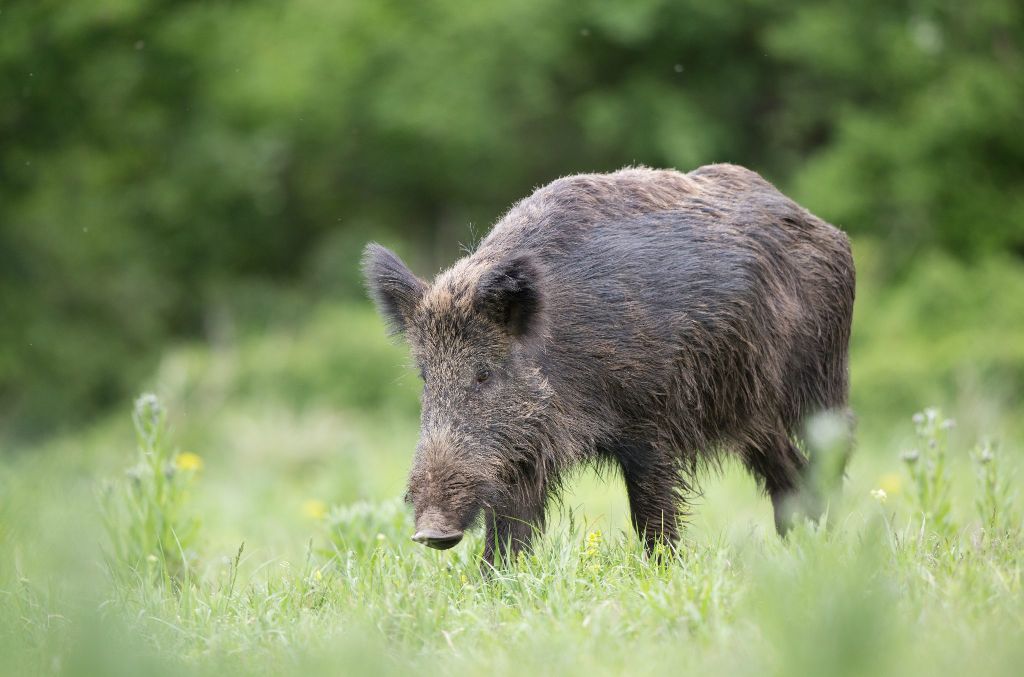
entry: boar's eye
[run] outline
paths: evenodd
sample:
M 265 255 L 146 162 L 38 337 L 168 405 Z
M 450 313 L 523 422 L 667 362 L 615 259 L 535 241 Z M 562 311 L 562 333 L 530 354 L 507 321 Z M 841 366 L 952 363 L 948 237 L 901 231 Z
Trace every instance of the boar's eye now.
M 482 384 L 489 380 L 491 376 L 491 373 L 489 369 L 485 367 L 478 367 L 475 374 L 475 383 L 478 385 Z

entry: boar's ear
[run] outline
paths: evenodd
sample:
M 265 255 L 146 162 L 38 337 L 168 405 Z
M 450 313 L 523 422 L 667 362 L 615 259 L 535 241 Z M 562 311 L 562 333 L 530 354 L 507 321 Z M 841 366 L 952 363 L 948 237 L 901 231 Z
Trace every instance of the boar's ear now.
M 413 274 L 399 257 L 386 248 L 375 243 L 369 243 L 365 249 L 362 261 L 362 269 L 367 288 L 379 311 L 386 321 L 391 332 L 396 334 L 405 332 L 416 306 L 427 288 L 427 284 Z
M 501 262 L 482 275 L 477 288 L 475 300 L 478 309 L 505 329 L 511 336 L 520 337 L 529 334 L 536 325 L 542 302 L 540 288 L 541 276 L 537 265 L 530 256 L 520 256 Z

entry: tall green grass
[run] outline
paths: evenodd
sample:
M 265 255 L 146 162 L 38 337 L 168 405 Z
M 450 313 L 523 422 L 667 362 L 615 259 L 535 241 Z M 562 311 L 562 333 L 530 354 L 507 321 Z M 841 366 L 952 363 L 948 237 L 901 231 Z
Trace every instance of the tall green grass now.
M 303 544 L 289 555 L 256 555 L 241 541 L 227 551 L 209 547 L 191 517 L 204 486 L 198 467 L 179 475 L 180 457 L 161 404 L 146 396 L 135 408 L 136 451 L 122 455 L 129 469 L 108 485 L 97 509 L 104 516 L 104 582 L 72 604 L 45 585 L 45 575 L 21 568 L 3 573 L 2 641 L 11 673 L 123 674 L 300 673 L 304 674 L 445 672 L 452 674 L 611 674 L 709 670 L 741 674 L 959 674 L 968 669 L 983 674 L 1015 674 L 1024 650 L 1020 641 L 1024 604 L 1021 587 L 1022 523 L 1007 461 L 991 447 L 955 448 L 945 437 L 954 427 L 935 409 L 914 416 L 917 447 L 903 452 L 904 469 L 888 486 L 835 495 L 823 524 L 800 523 L 785 541 L 758 524 L 739 537 L 698 527 L 690 530 L 677 552 L 651 561 L 628 530 L 595 524 L 569 507 L 532 552 L 497 570 L 481 566 L 479 534 L 454 551 L 436 552 L 411 543 L 409 514 L 399 500 L 357 502 L 309 516 Z M 897 464 L 898 449 L 884 452 Z M 705 507 L 728 513 L 728 504 Z

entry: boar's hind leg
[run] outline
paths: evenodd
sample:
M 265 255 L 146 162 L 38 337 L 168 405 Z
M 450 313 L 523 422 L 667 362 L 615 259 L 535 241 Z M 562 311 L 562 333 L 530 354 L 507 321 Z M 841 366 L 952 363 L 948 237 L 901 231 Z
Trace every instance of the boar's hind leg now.
M 785 434 L 780 434 L 772 440 L 763 444 L 749 445 L 744 449 L 744 463 L 752 474 L 763 483 L 765 489 L 772 501 L 776 531 L 783 537 L 792 526 L 795 513 L 801 502 L 800 492 L 804 489 L 808 463 L 806 458 Z M 809 517 L 816 519 L 819 515 L 809 514 Z
M 651 554 L 659 543 L 672 547 L 678 539 L 678 524 L 683 492 L 686 488 L 675 459 L 647 443 L 619 445 L 614 453 L 621 466 L 627 490 L 633 527 L 644 542 L 646 551 Z

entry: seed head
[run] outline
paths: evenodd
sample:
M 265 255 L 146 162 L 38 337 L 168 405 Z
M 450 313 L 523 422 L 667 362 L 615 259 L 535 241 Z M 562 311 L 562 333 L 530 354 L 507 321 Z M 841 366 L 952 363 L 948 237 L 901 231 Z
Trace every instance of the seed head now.
M 918 450 L 914 449 L 905 451 L 901 455 L 901 459 L 908 465 L 913 465 L 920 459 L 920 454 Z

